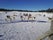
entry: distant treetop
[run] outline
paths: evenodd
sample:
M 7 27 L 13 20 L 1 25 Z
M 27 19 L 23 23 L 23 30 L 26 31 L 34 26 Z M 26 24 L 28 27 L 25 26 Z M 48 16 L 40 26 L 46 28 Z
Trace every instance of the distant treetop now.
M 45 10 L 40 10 L 36 11 L 26 10 L 21 10 L 9 9 L 0 8 L 0 11 L 16 11 L 27 12 L 53 12 L 53 8 L 49 8 Z

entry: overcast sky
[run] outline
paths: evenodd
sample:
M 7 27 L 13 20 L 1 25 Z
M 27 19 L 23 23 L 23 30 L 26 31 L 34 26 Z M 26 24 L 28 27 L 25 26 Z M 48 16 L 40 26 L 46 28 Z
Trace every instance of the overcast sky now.
M 44 9 L 53 8 L 53 0 L 0 0 L 0 8 L 4 8 L 13 9 L 18 9 L 31 10 L 39 10 Z

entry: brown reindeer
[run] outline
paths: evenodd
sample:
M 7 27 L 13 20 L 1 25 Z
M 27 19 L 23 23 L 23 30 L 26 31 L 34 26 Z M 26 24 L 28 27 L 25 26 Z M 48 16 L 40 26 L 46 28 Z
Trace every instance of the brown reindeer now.
M 33 17 L 32 16 L 30 13 L 28 16 L 28 20 Z

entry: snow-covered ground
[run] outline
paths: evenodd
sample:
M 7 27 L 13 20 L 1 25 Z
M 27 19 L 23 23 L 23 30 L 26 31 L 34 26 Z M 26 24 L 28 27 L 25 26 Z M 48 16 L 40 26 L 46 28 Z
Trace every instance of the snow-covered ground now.
M 48 30 L 50 30 L 50 26 L 51 26 L 49 19 L 48 19 L 49 16 L 51 18 L 52 17 L 52 13 L 51 14 L 49 13 L 49 14 L 48 13 L 41 13 L 41 12 L 17 12 L 17 11 L 12 11 L 12 12 L 0 12 L 0 40 L 37 40 L 38 37 L 44 34 L 45 32 L 47 32 Z M 10 23 L 8 22 L 9 20 L 6 21 L 5 19 L 6 18 L 6 15 L 11 15 L 12 16 L 14 14 L 18 15 L 15 17 L 15 20 L 14 19 L 12 21 L 19 21 L 19 20 L 22 20 L 20 19 L 20 14 L 23 15 L 23 13 L 26 13 L 27 14 L 28 13 L 28 14 L 32 14 L 32 16 L 35 16 L 37 18 L 34 20 L 39 21 L 39 22 L 17 22 L 15 23 L 13 22 L 13 23 L 10 22 Z M 46 21 L 46 22 L 40 22 L 40 21 Z M 26 19 L 28 20 L 26 16 Z M 4 23 L 3 25 L 2 23 Z M 45 16 L 44 16 L 45 15 Z M 7 23 L 6 22 L 7 22 Z M 6 24 L 5 23 L 6 23 Z

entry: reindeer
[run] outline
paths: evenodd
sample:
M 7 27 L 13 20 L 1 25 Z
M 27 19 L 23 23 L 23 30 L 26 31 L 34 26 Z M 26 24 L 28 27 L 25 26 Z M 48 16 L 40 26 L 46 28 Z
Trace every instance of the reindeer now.
M 28 16 L 28 20 L 30 20 L 31 17 L 32 19 L 32 15 L 30 13 Z
M 27 16 L 28 18 L 28 14 L 23 14 L 24 18 L 25 17 L 24 19 L 25 21 Z
M 12 21 L 12 19 L 10 15 L 7 15 L 5 19 L 7 22 L 8 20 Z
M 18 15 L 12 15 L 14 16 L 7 15 L 5 19 L 6 21 L 10 20 L 11 21 L 16 19 L 14 18 Z

